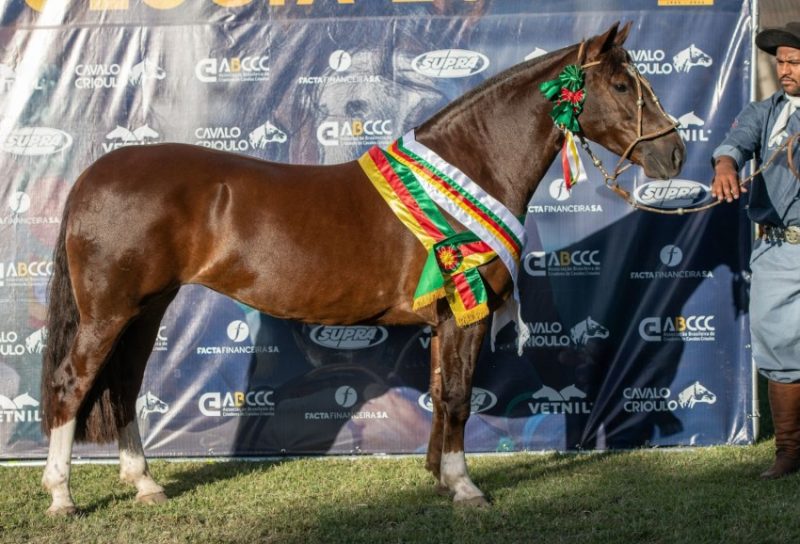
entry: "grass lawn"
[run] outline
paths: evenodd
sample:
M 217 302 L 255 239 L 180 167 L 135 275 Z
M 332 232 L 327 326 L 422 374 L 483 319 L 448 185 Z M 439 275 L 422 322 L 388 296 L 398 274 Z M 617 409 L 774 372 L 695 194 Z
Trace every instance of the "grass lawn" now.
M 643 450 L 615 453 L 469 456 L 472 478 L 493 499 L 492 509 L 480 510 L 453 507 L 449 499 L 436 495 L 422 458 L 301 459 L 278 462 L 152 462 L 152 471 L 172 499 L 167 505 L 148 507 L 133 502 L 134 490 L 118 482 L 116 465 L 75 465 L 72 492 L 83 514 L 73 519 L 52 519 L 43 515 L 50 499 L 40 488 L 41 467 L 7 467 L 0 470 L 0 543 L 44 542 L 130 542 L 140 543 L 207 542 L 245 543 L 262 542 L 300 543 L 471 542 L 624 542 L 797 542 L 800 537 L 800 475 L 769 482 L 758 481 L 757 474 L 771 462 L 773 443 L 770 439 L 750 447 L 721 447 L 685 450 Z

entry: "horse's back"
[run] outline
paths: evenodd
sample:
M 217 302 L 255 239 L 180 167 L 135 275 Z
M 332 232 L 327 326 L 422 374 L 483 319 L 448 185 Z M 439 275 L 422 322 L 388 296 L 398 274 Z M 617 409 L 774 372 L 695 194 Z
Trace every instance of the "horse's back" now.
M 274 315 L 323 322 L 362 321 L 408 302 L 425 255 L 421 245 L 399 222 L 355 162 L 329 166 L 288 165 L 184 144 L 124 147 L 102 157 L 83 173 L 72 192 L 67 217 L 74 247 L 90 247 L 103 255 L 83 255 L 110 268 L 135 269 L 146 290 L 157 291 L 161 285 L 200 283 Z

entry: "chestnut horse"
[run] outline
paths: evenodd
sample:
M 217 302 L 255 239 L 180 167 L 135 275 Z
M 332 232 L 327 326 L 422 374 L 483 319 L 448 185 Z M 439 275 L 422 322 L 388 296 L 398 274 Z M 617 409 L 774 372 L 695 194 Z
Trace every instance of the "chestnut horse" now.
M 136 399 L 162 316 L 182 284 L 201 284 L 275 317 L 321 324 L 427 325 L 432 328 L 430 382 L 433 412 L 426 467 L 438 481 L 438 491 L 450 493 L 458 504 L 487 505 L 485 497 L 468 476 L 464 453 L 464 428 L 469 414 L 473 371 L 489 320 L 459 329 L 447 304 L 441 300 L 418 311 L 412 310 L 412 297 L 427 255 L 421 243 L 395 216 L 355 161 L 327 167 L 279 164 L 188 145 L 166 144 L 118 149 L 99 159 L 80 176 L 68 197 L 57 244 L 49 304 L 49 337 L 43 363 L 43 426 L 51 441 L 42 483 L 52 496 L 51 514 L 76 512 L 68 485 L 73 440 L 104 442 L 119 440 L 121 478 L 137 487 L 137 501 L 156 504 L 167 500 L 163 490 L 149 475 L 135 416 Z M 644 132 L 662 135 L 637 142 L 629 156 L 651 177 L 668 178 L 679 173 L 684 153 L 683 140 L 649 94 L 637 105 L 638 79 L 623 45 L 631 23 L 621 28 L 616 24 L 603 34 L 504 71 L 440 111 L 416 130 L 417 140 L 452 163 L 517 216 L 522 215 L 533 192 L 558 153 L 564 137 L 549 115 L 552 105 L 538 90 L 539 83 L 555 78 L 567 63 L 593 64 L 586 71 L 586 100 L 580 122 L 584 136 L 623 156 Z M 498 258 L 481 267 L 492 312 L 513 292 L 509 272 Z

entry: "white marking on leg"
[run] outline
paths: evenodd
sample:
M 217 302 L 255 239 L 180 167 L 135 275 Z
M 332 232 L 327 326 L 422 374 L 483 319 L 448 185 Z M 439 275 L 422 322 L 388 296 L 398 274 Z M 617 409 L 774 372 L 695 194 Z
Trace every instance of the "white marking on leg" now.
M 76 421 L 72 419 L 61 426 L 51 429 L 48 456 L 42 480 L 42 484 L 52 497 L 52 503 L 48 510 L 50 514 L 69 513 L 75 512 L 75 506 L 70 493 L 69 484 L 71 456 L 76 426 Z
M 479 497 L 483 497 L 483 493 L 475 485 L 468 476 L 464 452 L 445 453 L 442 455 L 441 468 L 441 483 L 446 486 L 455 493 L 454 501 L 459 502 Z
M 137 499 L 143 499 L 147 497 L 164 497 L 164 489 L 154 481 L 149 472 L 141 441 L 137 420 L 133 419 L 130 423 L 120 430 L 119 438 L 120 468 L 120 478 L 124 481 L 134 485 L 137 489 Z M 163 500 L 156 500 L 155 502 L 163 502 Z

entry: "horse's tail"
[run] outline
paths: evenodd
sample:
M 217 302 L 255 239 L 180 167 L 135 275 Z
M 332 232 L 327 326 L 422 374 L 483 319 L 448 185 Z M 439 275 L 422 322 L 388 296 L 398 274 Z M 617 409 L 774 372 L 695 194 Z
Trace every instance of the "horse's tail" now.
M 65 211 L 53 256 L 53 274 L 50 281 L 47 317 L 47 339 L 44 351 L 41 376 L 42 422 L 42 430 L 47 436 L 54 425 L 55 400 L 56 390 L 55 373 L 68 353 L 75 336 L 79 321 L 79 316 L 71 284 L 65 244 L 67 220 Z
M 56 375 L 72 346 L 79 324 L 79 314 L 73 291 L 66 251 L 66 235 L 69 204 L 69 199 L 62 220 L 61 227 L 54 251 L 53 262 L 53 274 L 50 281 L 47 320 L 48 335 L 44 352 L 41 382 L 42 408 L 42 430 L 48 437 L 53 427 L 64 423 L 55 420 L 58 407 L 57 392 L 66 386 L 64 380 L 70 381 L 68 377 Z M 129 413 L 133 407 L 127 410 L 121 392 L 125 386 L 121 379 L 115 378 L 113 370 L 120 366 L 116 349 L 95 378 L 90 390 L 86 393 L 76 415 L 75 440 L 81 442 L 107 443 L 116 440 L 119 435 L 119 428 L 131 419 Z

